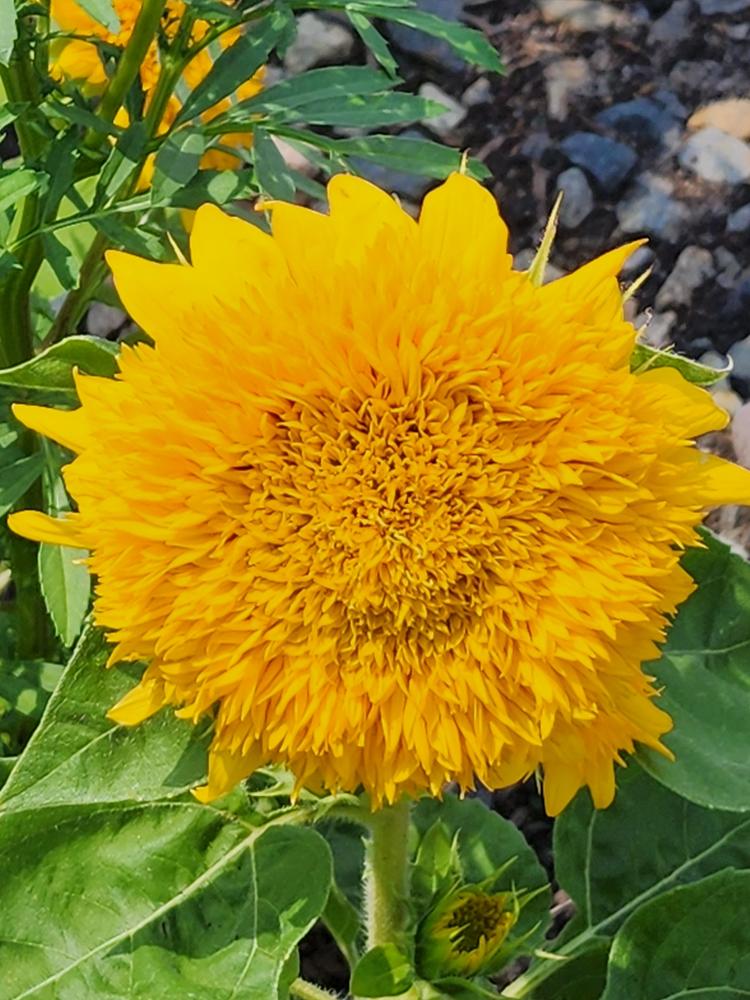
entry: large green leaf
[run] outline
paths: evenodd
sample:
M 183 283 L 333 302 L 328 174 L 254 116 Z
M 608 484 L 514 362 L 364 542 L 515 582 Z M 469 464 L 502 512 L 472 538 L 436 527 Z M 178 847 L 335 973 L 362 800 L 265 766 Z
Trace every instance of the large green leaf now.
M 173 801 L 113 807 L 109 804 L 47 808 L 0 816 L 0 862 L 4 875 L 0 887 L 2 1000 L 133 1000 L 199 1000 L 276 1000 L 282 996 L 278 985 L 296 945 L 322 911 L 327 896 L 331 861 L 325 841 L 312 830 L 279 826 L 253 827 L 233 816 L 192 802 Z
M 107 648 L 99 632 L 90 628 L 83 636 L 35 734 L 15 764 L 0 795 L 0 970 L 0 1000 L 154 1000 L 203 1000 L 282 1000 L 294 963 L 294 948 L 325 907 L 331 876 L 331 853 L 320 834 L 291 825 L 297 817 L 290 813 L 261 827 L 264 818 L 243 808 L 242 815 L 199 804 L 182 792 L 201 776 L 204 753 L 197 730 L 165 712 L 130 731 L 108 724 L 104 709 L 127 690 L 132 680 L 123 670 L 104 670 Z
M 476 799 L 461 799 L 448 794 L 441 800 L 426 798 L 419 802 L 414 812 L 414 822 L 422 837 L 440 821 L 451 840 L 455 837 L 457 854 L 465 883 L 480 883 L 489 878 L 511 859 L 516 859 L 502 874 L 493 887 L 493 891 L 514 888 L 533 891 L 547 884 L 546 874 L 520 831 L 510 822 L 489 809 Z M 529 933 L 528 950 L 533 949 L 543 938 L 548 922 L 549 893 L 541 892 L 523 908 L 513 933 L 514 937 Z
M 658 704 L 674 719 L 674 729 L 663 740 L 675 755 L 674 763 L 651 751 L 643 750 L 640 757 L 648 772 L 673 790 L 699 804 L 729 810 L 750 810 L 750 619 L 750 565 L 706 533 L 706 549 L 689 551 L 683 563 L 699 587 L 681 608 L 669 634 L 661 659 L 646 666 L 664 689 Z
M 51 806 L 145 802 L 179 795 L 202 778 L 205 770 L 205 732 L 175 718 L 168 709 L 133 729 L 115 726 L 105 718 L 106 709 L 118 701 L 135 683 L 141 667 L 104 668 L 109 650 L 99 631 L 90 627 L 85 631 L 33 737 L 0 794 L 0 816 L 10 811 L 28 811 Z
M 682 884 L 694 882 L 730 866 L 750 869 L 750 816 L 705 809 L 671 792 L 634 765 L 618 774 L 618 792 L 613 804 L 606 810 L 594 810 L 588 794 L 582 791 L 555 822 L 554 845 L 556 876 L 562 888 L 574 899 L 578 915 L 563 931 L 562 944 L 550 945 L 559 959 L 537 959 L 527 973 L 505 990 L 508 997 L 532 997 L 537 1000 L 578 1000 L 584 1000 L 586 992 L 577 992 L 569 982 L 595 990 L 598 975 L 603 989 L 603 965 L 607 942 L 624 921 L 646 903 Z M 570 961 L 562 964 L 558 957 L 566 957 Z
M 28 741 L 59 679 L 63 669 L 60 664 L 42 661 L 11 661 L 1 660 L 0 665 L 0 753 L 18 753 Z
M 642 907 L 629 919 L 616 936 L 610 957 L 607 984 L 602 1000 L 739 1000 L 750 996 L 750 923 L 746 901 L 750 898 L 750 871 L 736 871 L 729 869 L 689 886 L 678 888 Z
M 17 35 L 17 24 L 14 0 L 0 0 L 0 65 L 8 65 Z
M 581 793 L 556 821 L 554 849 L 557 880 L 577 904 L 578 914 L 566 936 L 577 930 L 579 948 L 582 938 L 613 934 L 627 916 L 650 898 L 686 882 L 691 882 L 729 866 L 750 869 L 750 815 L 705 809 L 672 793 L 634 765 L 618 774 L 619 789 L 613 804 L 606 810 L 594 810 L 587 793 Z
M 58 635 L 66 647 L 70 647 L 80 632 L 88 606 L 91 587 L 91 577 L 83 560 L 87 554 L 84 550 L 42 543 L 39 549 L 39 579 L 45 602 Z
M 351 980 L 351 990 L 357 997 L 378 998 L 397 996 L 406 992 L 414 981 L 414 972 L 411 962 L 394 944 L 389 943 L 374 948 L 365 953 L 354 968 Z
M 52 346 L 35 357 L 16 366 L 0 370 L 0 385 L 20 390 L 18 394 L 39 393 L 72 402 L 77 402 L 72 369 L 77 368 L 86 373 L 103 376 L 113 376 L 117 370 L 116 356 L 119 349 L 117 345 L 98 338 L 81 336 L 71 336 Z
M 23 495 L 41 474 L 44 463 L 40 452 L 29 456 L 20 458 L 0 468 L 0 516 L 6 514 L 10 509 Z

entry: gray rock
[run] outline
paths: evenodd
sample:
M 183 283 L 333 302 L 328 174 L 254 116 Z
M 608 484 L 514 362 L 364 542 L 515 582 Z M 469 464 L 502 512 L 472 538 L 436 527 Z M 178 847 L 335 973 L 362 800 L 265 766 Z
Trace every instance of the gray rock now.
M 439 103 L 445 107 L 446 111 L 436 116 L 424 120 L 425 126 L 442 138 L 449 136 L 464 119 L 468 111 L 456 100 L 436 85 L 428 82 L 419 87 L 419 95 L 425 99 Z
M 750 379 L 750 338 L 746 338 L 732 345 L 729 349 L 728 354 L 731 359 L 733 364 L 732 375 L 739 378 L 746 379 Z
M 679 161 L 682 166 L 708 181 L 720 183 L 739 184 L 750 180 L 750 145 L 714 127 L 709 126 L 700 130 L 688 138 L 679 154 Z
M 479 106 L 491 102 L 492 98 L 492 88 L 489 80 L 485 77 L 480 77 L 466 89 L 461 96 L 461 101 L 464 106 L 468 108 Z
M 105 338 L 120 330 L 127 320 L 127 316 L 121 309 L 98 302 L 94 302 L 89 308 L 86 318 L 86 329 L 89 334 L 96 337 Z
M 653 144 L 659 144 L 671 147 L 679 140 L 681 130 L 679 124 L 665 108 L 649 98 L 637 98 L 608 107 L 596 116 L 597 123 L 612 129 L 623 137 L 637 141 L 645 140 Z
M 586 170 L 607 194 L 617 189 L 632 171 L 636 165 L 638 158 L 635 152 L 628 146 L 608 138 L 589 132 L 576 132 L 566 138 L 561 144 L 561 149 L 570 162 Z
M 452 73 L 462 73 L 466 68 L 466 64 L 447 42 L 412 28 L 390 22 L 385 30 L 395 44 L 405 51 L 436 66 L 440 69 Z M 420 0 L 419 11 L 437 15 L 449 21 L 460 21 L 464 13 L 464 5 L 462 0 Z
M 520 153 L 527 158 L 533 161 L 539 161 L 546 151 L 551 147 L 552 141 L 548 132 L 533 132 L 528 135 L 519 148 Z
M 655 306 L 658 311 L 670 307 L 689 306 L 695 291 L 715 274 L 714 261 L 709 250 L 692 245 L 686 247 L 680 254 L 671 273 L 666 280 L 655 297 Z
M 651 99 L 665 109 L 676 121 L 683 122 L 688 118 L 688 110 L 685 106 L 673 92 L 665 88 L 661 88 L 651 93 Z
M 733 287 L 741 270 L 741 266 L 736 256 L 725 248 L 720 246 L 714 250 L 714 260 L 717 272 L 716 281 L 720 286 L 729 289 Z
M 725 25 L 724 30 L 727 36 L 734 40 L 740 41 L 744 41 L 750 38 L 750 24 L 746 23 L 741 24 Z
M 543 18 L 549 22 L 563 22 L 576 31 L 596 31 L 611 27 L 623 27 L 627 25 L 628 14 L 614 6 L 599 0 L 540 0 L 540 7 Z
M 631 280 L 641 275 L 652 264 L 655 259 L 655 253 L 649 246 L 641 246 L 627 259 L 622 268 L 621 275 L 624 280 Z
M 672 48 L 691 35 L 692 28 L 691 16 L 693 7 L 692 0 L 676 0 L 663 15 L 653 22 L 647 37 L 648 45 Z
M 698 0 L 700 11 L 704 16 L 711 16 L 719 14 L 730 15 L 750 10 L 750 0 Z
M 561 173 L 557 180 L 557 187 L 564 195 L 560 211 L 560 224 L 567 229 L 574 229 L 589 215 L 593 208 L 594 201 L 590 186 L 584 173 L 578 167 L 571 167 Z
M 319 65 L 327 65 L 345 62 L 350 58 L 354 45 L 353 36 L 343 25 L 333 21 L 326 20 L 314 13 L 308 12 L 298 17 L 296 38 L 287 50 L 284 57 L 284 66 L 290 74 L 298 74 Z
M 620 227 L 625 234 L 648 234 L 663 240 L 675 241 L 687 225 L 690 215 L 688 209 L 680 202 L 672 197 L 673 185 L 666 177 L 645 173 L 634 182 L 616 207 L 616 213 Z
M 544 70 L 545 83 L 547 92 L 547 104 L 549 115 L 555 120 L 563 120 L 567 117 L 570 99 L 573 95 L 586 93 L 591 77 L 588 63 L 583 57 L 558 59 L 547 65 Z
M 697 60 L 683 60 L 676 62 L 670 71 L 668 79 L 671 87 L 678 91 L 694 91 L 706 96 L 716 96 L 721 83 L 723 82 L 727 75 L 720 63 L 713 59 Z
M 676 324 L 677 320 L 677 314 L 673 311 L 669 310 L 662 313 L 653 314 L 645 320 L 647 324 L 643 340 L 651 346 L 657 348 L 665 348 L 672 340 L 672 331 Z M 636 326 L 640 325 L 636 322 Z
M 750 202 L 738 209 L 729 216 L 727 220 L 726 229 L 727 233 L 736 234 L 742 234 L 750 232 Z

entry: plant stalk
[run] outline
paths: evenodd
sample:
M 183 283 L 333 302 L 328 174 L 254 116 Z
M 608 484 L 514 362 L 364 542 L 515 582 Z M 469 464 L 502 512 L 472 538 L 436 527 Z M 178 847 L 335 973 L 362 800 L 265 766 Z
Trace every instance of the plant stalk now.
M 397 803 L 373 813 L 369 819 L 370 836 L 366 848 L 364 885 L 365 917 L 368 949 L 389 944 L 394 945 L 406 954 L 410 954 L 409 929 L 410 866 L 408 846 L 411 800 L 405 796 Z M 417 996 L 415 987 L 403 995 L 403 1000 L 411 1000 Z
M 126 99 L 131 87 L 138 75 L 141 65 L 156 34 L 167 0 L 144 0 L 141 10 L 130 38 L 119 60 L 114 74 L 102 98 L 96 113 L 99 118 L 108 123 L 112 123 Z M 92 129 L 87 134 L 84 140 L 84 146 L 91 148 L 98 147 L 102 140 L 101 133 Z

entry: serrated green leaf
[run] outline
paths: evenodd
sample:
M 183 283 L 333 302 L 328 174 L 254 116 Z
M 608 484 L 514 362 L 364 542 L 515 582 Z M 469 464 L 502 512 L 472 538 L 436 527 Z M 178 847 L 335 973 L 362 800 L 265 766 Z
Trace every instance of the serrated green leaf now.
M 37 480 L 41 474 L 44 464 L 41 452 L 18 459 L 10 464 L 0 468 L 0 516 L 4 516 Z
M 414 970 L 408 958 L 394 945 L 389 943 L 374 948 L 365 953 L 354 968 L 351 979 L 351 992 L 359 997 L 378 998 L 402 995 L 410 988 L 414 981 Z
M 144 803 L 177 797 L 204 778 L 206 759 L 206 727 L 196 727 L 177 719 L 168 709 L 131 730 L 112 724 L 106 717 L 106 711 L 135 686 L 142 672 L 142 665 L 105 667 L 110 651 L 99 630 L 89 626 L 83 633 L 39 725 L 0 795 L 0 816 L 12 811 L 28 813 L 55 805 L 81 808 L 87 804 Z
M 428 140 L 385 135 L 375 135 L 362 138 L 337 140 L 335 147 L 340 154 L 371 160 L 395 170 L 442 179 L 461 168 L 462 154 L 458 151 Z M 467 164 L 467 174 L 479 180 L 487 178 L 490 174 L 486 167 L 477 161 L 469 160 Z
M 106 160 L 98 176 L 94 198 L 94 205 L 101 205 L 106 199 L 115 195 L 142 167 L 148 136 L 145 125 L 142 121 L 136 121 L 119 135 Z
M 737 1000 L 750 994 L 750 923 L 744 903 L 750 896 L 750 872 L 728 869 L 694 884 L 676 889 L 641 907 L 619 931 L 613 943 L 608 966 L 607 985 L 601 1000 Z
M 376 94 L 389 89 L 395 81 L 378 71 L 367 67 L 326 67 L 311 70 L 273 85 L 252 98 L 238 103 L 232 110 L 232 118 L 246 118 L 248 114 L 285 114 L 291 111 L 300 111 L 307 105 L 340 98 Z M 216 128 L 215 123 L 224 120 L 218 117 L 207 127 L 212 130 Z
M 750 868 L 750 815 L 704 809 L 666 789 L 634 765 L 618 774 L 618 794 L 608 810 L 595 810 L 588 794 L 582 791 L 556 821 L 554 831 L 554 850 L 557 880 L 576 903 L 577 915 L 565 933 L 575 951 L 586 940 L 612 934 L 642 903 L 683 883 L 697 880 L 726 867 Z
M 17 24 L 14 0 L 0 0 L 0 65 L 8 66 L 17 36 Z
M 353 95 L 344 98 L 330 99 L 305 105 L 299 114 L 293 114 L 290 120 L 297 120 L 303 116 L 306 125 L 349 126 L 367 128 L 384 126 L 394 124 L 409 123 L 441 114 L 445 109 L 442 105 L 415 95 L 399 92 L 392 92 L 365 96 Z
M 152 184 L 152 199 L 154 203 L 170 199 L 175 193 L 190 183 L 198 171 L 201 158 L 206 150 L 206 140 L 200 131 L 184 129 L 174 132 L 165 140 L 156 156 Z
M 658 705 L 674 719 L 674 729 L 661 739 L 676 756 L 673 762 L 650 750 L 642 749 L 638 757 L 650 774 L 679 794 L 699 804 L 720 809 L 750 811 L 750 685 L 750 564 L 705 532 L 706 549 L 693 549 L 684 556 L 683 565 L 699 586 L 695 593 L 682 605 L 668 635 L 661 659 L 645 665 L 646 672 L 655 676 L 662 693 Z
M 724 369 L 715 369 L 670 351 L 660 350 L 643 343 L 636 343 L 630 361 L 630 367 L 632 372 L 642 372 L 653 368 L 668 367 L 676 369 L 689 382 L 705 388 L 715 384 L 728 375 L 732 370 L 731 361 Z
M 295 186 L 290 176 L 284 159 L 269 134 L 262 129 L 255 129 L 252 154 L 256 178 L 260 191 L 283 201 L 293 201 L 295 193 Z
M 80 1000 L 209 997 L 213 1000 L 281 1000 L 280 979 L 288 974 L 290 954 L 324 908 L 330 874 L 330 855 L 321 836 L 309 829 L 271 825 L 254 829 L 233 815 L 188 801 L 109 806 L 58 807 L 0 815 L 0 860 L 4 871 L 0 899 L 3 921 L 0 933 L 0 965 L 3 970 L 3 1000 L 31 1000 L 65 996 Z
M 368 16 L 392 21 L 417 30 L 445 41 L 467 62 L 487 70 L 501 73 L 505 70 L 498 52 L 481 32 L 456 22 L 446 20 L 434 14 L 416 9 L 408 9 L 373 3 L 361 4 L 356 0 L 352 0 L 347 8 L 360 11 Z
M 292 14 L 287 10 L 277 8 L 271 10 L 267 16 L 252 22 L 251 29 L 242 35 L 216 59 L 210 71 L 187 98 L 176 120 L 177 124 L 193 120 L 224 98 L 236 92 L 241 85 L 249 80 L 266 61 L 275 44 L 285 31 Z
M 111 377 L 118 369 L 116 357 L 119 349 L 117 345 L 95 337 L 73 336 L 65 339 L 20 365 L 0 370 L 0 385 L 18 389 L 20 395 L 39 392 L 72 401 L 77 401 L 73 378 L 73 369 L 77 368 L 88 374 Z
M 58 635 L 66 647 L 70 647 L 80 632 L 88 607 L 91 588 L 91 577 L 86 567 L 81 561 L 88 554 L 84 551 L 68 547 L 41 543 L 39 550 L 39 575 L 41 588 L 45 603 Z
M 25 197 L 39 189 L 46 177 L 43 173 L 27 169 L 16 169 L 3 172 L 0 176 L 0 211 L 15 206 Z
M 377 61 L 390 76 L 395 79 L 397 75 L 398 65 L 391 52 L 387 41 L 373 25 L 369 19 L 360 12 L 347 6 L 347 14 L 352 25 L 359 35 L 363 42 Z
M 113 7 L 111 0 L 78 0 L 80 7 L 84 10 L 95 20 L 106 28 L 110 33 L 117 34 L 120 30 L 120 21 Z
M 45 258 L 63 289 L 69 290 L 75 287 L 77 280 L 79 269 L 78 263 L 70 249 L 51 232 L 43 232 L 42 237 Z

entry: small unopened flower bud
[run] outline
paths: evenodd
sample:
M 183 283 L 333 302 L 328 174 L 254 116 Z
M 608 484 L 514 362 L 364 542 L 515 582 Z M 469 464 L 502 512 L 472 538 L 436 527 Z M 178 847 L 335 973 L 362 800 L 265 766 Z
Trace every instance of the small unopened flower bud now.
M 427 916 L 420 927 L 417 944 L 417 963 L 421 975 L 430 980 L 449 975 L 469 977 L 485 971 L 499 956 L 503 950 L 509 933 L 517 921 L 520 908 L 518 895 L 514 892 L 487 893 L 477 886 L 469 886 L 460 889 L 443 898 Z

